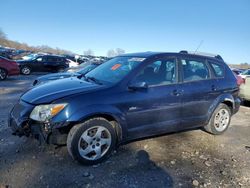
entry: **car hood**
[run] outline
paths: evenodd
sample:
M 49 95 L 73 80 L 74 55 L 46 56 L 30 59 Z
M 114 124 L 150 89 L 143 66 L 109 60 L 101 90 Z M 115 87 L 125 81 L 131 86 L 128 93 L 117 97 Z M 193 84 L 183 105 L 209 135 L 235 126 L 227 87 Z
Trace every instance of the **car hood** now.
M 81 75 L 79 73 L 71 72 L 73 73 L 68 72 L 65 72 L 61 73 L 54 73 L 45 75 L 37 78 L 37 80 L 42 81 L 47 81 L 59 79 L 70 77 L 74 77 L 79 76 Z
M 29 90 L 25 93 L 22 95 L 21 100 L 22 100 L 28 103 L 37 105 L 38 104 L 43 104 L 50 103 L 55 100 L 71 95 L 79 93 L 88 93 L 95 90 L 105 88 L 105 86 L 103 85 L 98 85 L 94 83 L 90 82 L 87 82 L 74 77 L 69 78 L 61 79 L 55 81 L 40 85 Z

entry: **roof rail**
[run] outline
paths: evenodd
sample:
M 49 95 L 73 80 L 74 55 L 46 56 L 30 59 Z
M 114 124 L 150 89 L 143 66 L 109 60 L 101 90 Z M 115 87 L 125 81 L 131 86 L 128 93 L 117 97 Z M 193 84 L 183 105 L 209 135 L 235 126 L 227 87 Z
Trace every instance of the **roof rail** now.
M 182 50 L 178 53 L 186 54 L 199 55 L 203 56 L 212 57 L 216 58 L 216 59 L 224 61 L 222 57 L 220 55 L 216 54 L 207 53 L 203 52 L 198 52 L 183 50 Z

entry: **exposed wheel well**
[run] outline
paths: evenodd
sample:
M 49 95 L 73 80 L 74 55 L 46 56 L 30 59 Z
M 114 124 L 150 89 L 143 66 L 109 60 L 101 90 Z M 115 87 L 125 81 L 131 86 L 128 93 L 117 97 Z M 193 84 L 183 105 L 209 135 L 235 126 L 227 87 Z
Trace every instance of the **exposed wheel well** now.
M 233 103 L 230 101 L 223 101 L 225 102 L 221 102 L 226 105 L 230 108 L 231 112 L 233 111 Z
M 119 143 L 122 139 L 122 129 L 119 123 L 112 115 L 106 114 L 97 114 L 89 116 L 88 116 L 80 121 L 70 125 L 68 130 L 68 128 L 64 131 L 69 132 L 72 127 L 76 124 L 87 121 L 87 120 L 95 118 L 103 118 L 107 120 L 111 123 L 117 134 L 118 142 Z

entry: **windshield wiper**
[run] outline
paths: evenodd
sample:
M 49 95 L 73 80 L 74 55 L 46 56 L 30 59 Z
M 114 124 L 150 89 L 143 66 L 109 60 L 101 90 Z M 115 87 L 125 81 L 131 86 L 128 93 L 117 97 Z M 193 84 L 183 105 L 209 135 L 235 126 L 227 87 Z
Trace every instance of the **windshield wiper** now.
M 96 83 L 97 84 L 102 85 L 102 83 L 97 79 L 93 77 L 88 77 L 84 76 L 84 77 L 88 82 L 90 80 Z

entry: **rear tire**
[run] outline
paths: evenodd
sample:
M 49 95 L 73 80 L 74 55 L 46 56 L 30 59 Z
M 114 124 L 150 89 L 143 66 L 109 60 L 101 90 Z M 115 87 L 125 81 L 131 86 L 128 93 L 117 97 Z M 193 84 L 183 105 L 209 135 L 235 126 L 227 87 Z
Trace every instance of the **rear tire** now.
M 67 138 L 67 147 L 68 151 L 72 158 L 82 164 L 89 165 L 97 164 L 101 162 L 107 158 L 116 147 L 116 142 L 117 138 L 115 130 L 112 126 L 111 122 L 110 122 L 103 118 L 94 118 L 79 124 L 78 124 L 71 128 Z
M 6 70 L 1 68 L 0 69 L 0 81 L 5 80 L 6 79 L 8 74 Z
M 23 66 L 22 68 L 21 66 L 20 72 L 24 75 L 30 75 L 31 71 L 31 68 L 27 66 Z
M 215 109 L 215 110 L 212 115 L 208 124 L 204 128 L 206 131 L 214 135 L 219 135 L 225 132 L 228 128 L 230 124 L 232 113 L 230 108 L 226 105 L 222 103 Z

